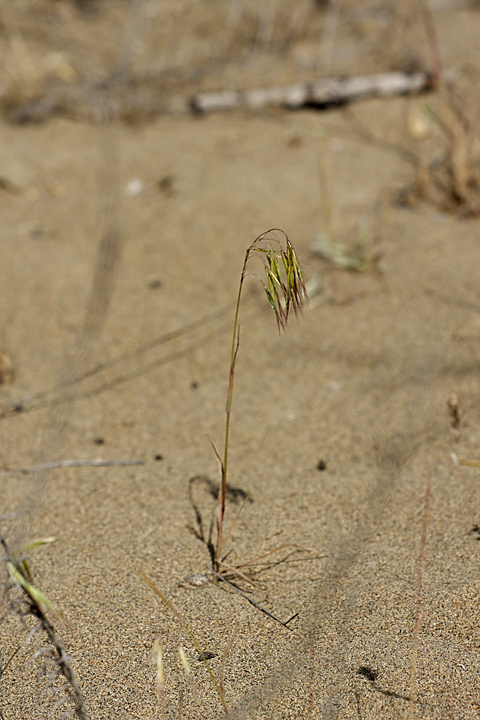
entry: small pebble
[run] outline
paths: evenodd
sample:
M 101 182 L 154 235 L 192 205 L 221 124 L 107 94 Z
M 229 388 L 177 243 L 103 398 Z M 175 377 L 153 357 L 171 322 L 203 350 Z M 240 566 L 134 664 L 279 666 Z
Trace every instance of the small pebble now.
M 199 573 L 194 573 L 189 575 L 186 579 L 186 583 L 194 587 L 199 587 L 204 585 L 208 583 L 209 581 L 207 576 L 203 574 Z
M 137 178 L 133 178 L 128 182 L 125 190 L 126 194 L 132 197 L 138 196 L 142 191 L 144 186 L 141 180 Z
M 153 289 L 157 289 L 161 287 L 162 286 L 162 282 L 160 278 L 154 275 L 150 276 L 147 283 L 149 288 Z
M 203 658 L 199 653 L 197 656 L 197 660 L 200 662 L 204 662 L 204 658 L 206 660 L 214 659 L 213 658 L 217 657 L 217 654 L 212 652 L 206 651 L 203 652 Z
M 174 183 L 175 179 L 173 175 L 166 175 L 160 179 L 157 183 L 159 189 L 168 197 L 170 197 L 175 194 Z

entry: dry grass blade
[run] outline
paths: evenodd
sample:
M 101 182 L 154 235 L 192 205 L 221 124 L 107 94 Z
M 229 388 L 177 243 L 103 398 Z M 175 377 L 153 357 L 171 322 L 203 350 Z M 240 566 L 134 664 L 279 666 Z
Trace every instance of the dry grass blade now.
M 459 459 L 457 463 L 464 466 L 480 468 L 480 461 L 472 460 Z
M 220 686 L 213 672 L 205 654 L 189 625 L 183 616 L 172 603 L 166 597 L 150 579 L 142 569 L 138 568 L 139 575 L 143 580 L 157 596 L 165 607 L 169 609 L 186 632 L 204 664 L 211 679 L 214 687 L 221 702 L 226 716 L 228 716 L 228 710 L 226 702 Z
M 208 439 L 211 445 L 216 457 L 218 463 L 219 469 L 221 476 L 223 473 L 223 462 L 220 454 L 216 446 L 211 437 L 207 434 Z
M 227 533 L 225 536 L 224 541 L 224 545 L 227 542 L 231 534 L 232 533 L 237 521 L 245 506 L 245 505 L 249 499 L 248 497 L 249 496 L 245 497 L 238 511 L 235 516 Z
M 240 578 L 249 584 L 255 587 L 256 580 L 243 572 L 237 567 L 229 565 L 223 560 L 219 563 L 222 571 L 222 577 L 228 580 L 227 574 L 228 576 Z
M 164 700 L 165 676 L 165 672 L 162 647 L 159 636 L 157 637 L 152 648 L 152 659 L 156 667 L 156 684 L 157 694 L 160 702 L 163 704 Z

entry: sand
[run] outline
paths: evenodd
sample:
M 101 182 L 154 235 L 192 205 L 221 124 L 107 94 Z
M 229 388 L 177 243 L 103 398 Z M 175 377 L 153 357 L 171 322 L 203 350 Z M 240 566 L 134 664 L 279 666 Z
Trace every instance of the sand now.
M 399 203 L 398 198 L 416 176 L 411 159 L 440 141 L 438 131 L 422 142 L 409 133 L 405 117 L 442 98 L 435 96 L 371 100 L 332 110 L 236 112 L 200 117 L 139 117 L 101 129 L 78 112 L 22 126 L 1 122 L 2 234 L 0 347 L 14 370 L 0 387 L 0 472 L 58 459 L 142 459 L 143 466 L 64 468 L 0 481 L 1 512 L 22 514 L 1 524 L 7 539 L 56 536 L 56 542 L 32 551 L 33 578 L 57 609 L 51 617 L 71 659 L 91 720 L 178 718 L 181 695 L 184 718 L 221 718 L 223 706 L 185 630 L 139 576 L 140 568 L 183 615 L 222 681 L 232 718 L 408 718 L 417 598 L 421 600 L 413 718 L 479 718 L 479 469 L 455 463 L 455 458 L 480 461 L 479 370 L 480 322 L 478 221 L 445 210 L 439 202 Z M 272 226 L 284 229 L 296 246 L 307 282 L 322 281 L 300 321 L 293 320 L 282 336 L 256 277 L 248 278 L 240 317 L 241 333 L 232 416 L 229 483 L 237 492 L 227 505 L 227 526 L 248 496 L 228 543 L 230 565 L 238 566 L 271 551 L 254 587 L 238 582 L 265 609 L 283 621 L 297 615 L 285 628 L 221 582 L 194 587 L 186 580 L 191 573 L 207 573 L 211 560 L 197 521 L 201 516 L 205 538 L 215 505 L 219 469 L 207 435 L 222 449 L 234 302 L 245 250 L 255 237 Z M 80 58 L 98 68 L 113 66 L 126 42 L 124 31 L 133 23 L 126 4 L 95 6 L 87 15 L 74 5 L 38 6 L 20 16 L 23 40 L 40 75 L 53 50 L 52 32 L 72 39 L 60 47 L 65 68 Z M 428 61 L 428 49 L 416 13 L 404 34 L 395 33 L 392 5 L 344 4 L 328 73 L 378 72 Z M 39 630 L 25 646 L 33 619 L 20 620 L 5 605 L 0 640 L 3 665 L 19 649 L 2 676 L 0 706 L 6 720 L 61 717 L 37 672 L 46 641 Z M 147 91 L 168 96 L 229 85 L 252 87 L 314 75 L 307 61 L 318 54 L 318 35 L 302 34 L 283 56 L 267 46 L 201 78 L 169 75 Z M 172 60 L 195 67 L 212 38 L 219 38 L 226 6 L 204 2 L 189 8 L 178 46 L 163 37 L 185 10 L 167 2 L 139 27 L 138 71 Z M 478 9 L 438 3 L 434 14 L 445 68 L 478 78 Z M 119 228 L 121 240 L 110 298 L 92 311 L 88 301 L 104 221 Z M 368 268 L 358 273 L 337 269 L 312 250 L 312 241 L 326 231 L 324 201 L 330 212 L 333 237 L 353 251 L 362 237 Z M 152 647 L 158 637 L 164 651 L 165 697 L 157 698 Z M 15 43 L 5 43 L 7 79 L 25 80 Z M 69 373 L 79 374 L 98 369 L 67 390 L 47 392 Z M 191 665 L 189 680 L 177 655 L 180 643 Z M 84 335 L 85 313 L 101 328 Z M 249 35 L 248 15 L 231 30 Z M 420 547 L 424 550 L 421 595 L 418 584 Z M 423 502 L 430 481 L 431 495 L 427 518 Z M 423 521 L 428 520 L 426 542 L 421 544 Z

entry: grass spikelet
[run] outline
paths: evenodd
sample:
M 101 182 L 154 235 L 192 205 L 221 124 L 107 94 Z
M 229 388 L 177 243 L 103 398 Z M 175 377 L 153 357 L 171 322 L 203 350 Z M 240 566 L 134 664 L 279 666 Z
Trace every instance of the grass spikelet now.
M 11 562 L 7 562 L 7 567 L 10 577 L 14 582 L 21 586 L 31 601 L 37 605 L 39 609 L 43 613 L 52 608 L 53 606 L 46 596 L 27 579 L 27 573 L 18 568 L 21 566 L 16 566 Z
M 308 301 L 307 294 L 298 258 L 295 250 L 288 236 L 280 230 L 275 231 L 282 233 L 285 247 L 279 240 L 267 236 L 275 230 L 270 230 L 257 238 L 247 250 L 240 283 L 240 293 L 246 273 L 247 262 L 256 254 L 260 255 L 264 263 L 266 282 L 261 279 L 270 305 L 275 313 L 279 331 L 286 329 L 291 309 L 297 317 Z M 238 320 L 238 313 L 235 319 Z
M 162 704 L 164 699 L 165 679 L 165 672 L 162 647 L 159 636 L 157 637 L 152 648 L 152 659 L 156 667 L 156 684 L 157 694 L 160 701 Z
M 178 647 L 178 651 L 179 657 L 181 662 L 186 676 L 190 677 L 191 673 L 191 669 L 190 664 L 186 656 L 183 646 L 179 645 Z

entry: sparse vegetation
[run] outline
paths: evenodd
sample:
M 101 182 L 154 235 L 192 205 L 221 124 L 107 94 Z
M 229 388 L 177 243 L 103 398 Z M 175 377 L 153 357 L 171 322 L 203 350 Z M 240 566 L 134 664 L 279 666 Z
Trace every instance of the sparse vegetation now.
M 17 557 L 11 550 L 4 536 L 0 534 L 0 543 L 4 554 L 2 559 L 6 564 L 9 577 L 6 588 L 10 608 L 21 618 L 32 618 L 36 624 L 30 632 L 29 639 L 38 630 L 42 631 L 48 641 L 49 645 L 34 653 L 33 658 L 39 662 L 37 677 L 45 677 L 44 691 L 48 700 L 52 702 L 52 712 L 62 707 L 63 717 L 68 717 L 71 713 L 64 708 L 69 703 L 75 716 L 83 720 L 88 720 L 83 697 L 79 684 L 63 644 L 52 622 L 48 617 L 48 613 L 53 611 L 53 606 L 44 593 L 35 586 L 27 555 L 33 548 L 52 542 L 54 538 L 39 539 L 20 549 Z
M 480 122 L 475 37 L 480 16 L 466 3 L 315 1 L 181 0 L 124 4 L 26 0 L 0 8 L 0 114 L 11 123 L 38 123 L 36 127 L 3 126 L 0 179 L 4 240 L 0 265 L 0 563 L 6 578 L 0 647 L 0 720 L 153 718 L 424 720 L 425 717 L 473 720 L 478 716 L 478 228 L 458 219 L 480 215 Z M 317 106 L 302 92 L 321 76 L 419 71 L 430 79 L 430 95 L 360 103 L 357 113 L 374 138 L 353 137 L 343 107 L 324 116 L 330 139 L 321 149 L 322 234 L 312 255 L 311 238 L 319 228 Z M 258 309 L 264 291 L 280 332 L 300 312 L 325 263 L 357 272 L 333 272 L 340 302 L 317 306 L 291 334 L 288 345 L 277 341 Z M 274 110 L 252 103 L 227 115 L 197 119 L 195 100 L 221 91 L 222 97 L 273 98 Z M 237 238 L 253 238 L 271 217 L 292 230 L 297 249 L 280 229 L 261 234 L 246 250 L 235 304 L 221 279 L 230 275 L 234 258 L 242 259 Z M 405 177 L 405 153 L 416 162 L 416 176 L 401 198 L 409 206 L 425 201 L 448 214 L 405 211 L 382 199 Z M 219 484 L 209 477 L 212 456 L 203 432 L 222 437 Z M 33 535 L 58 535 L 32 571 Z M 297 89 L 304 108 L 296 113 L 278 100 L 277 88 Z M 103 241 L 94 261 L 99 224 L 92 207 L 101 205 Z M 100 135 L 102 174 L 97 186 L 94 147 Z M 224 430 L 218 410 L 229 370 Z M 450 63 L 442 68 L 433 17 Z M 189 477 L 203 517 L 184 495 Z M 126 236 L 126 268 L 119 264 L 119 235 Z M 185 529 L 196 520 L 206 549 Z M 202 520 L 212 516 L 210 539 L 203 535 Z M 428 476 L 422 516 L 419 485 Z M 403 119 L 408 114 L 410 141 L 406 147 Z M 380 279 L 365 270 L 387 270 Z

